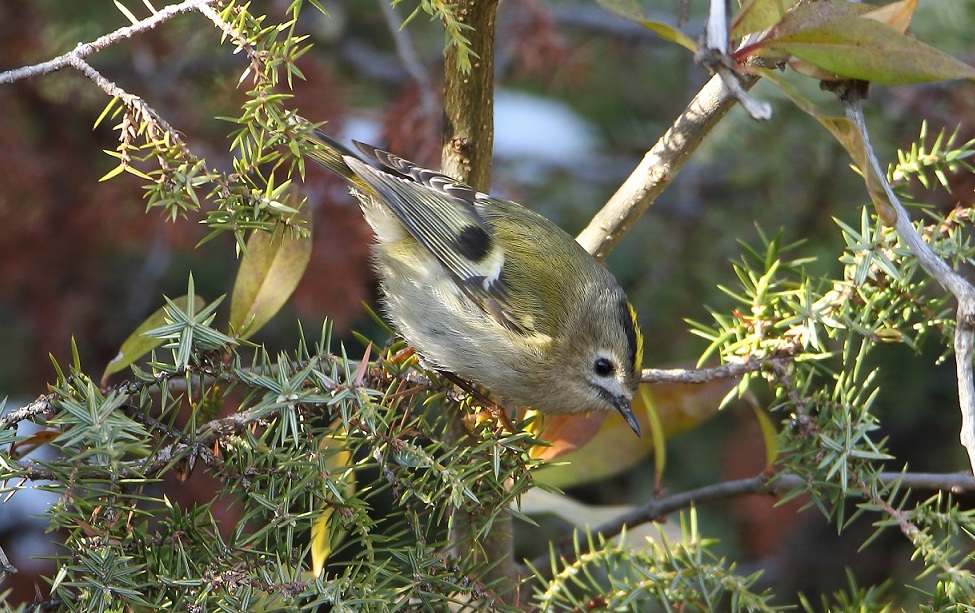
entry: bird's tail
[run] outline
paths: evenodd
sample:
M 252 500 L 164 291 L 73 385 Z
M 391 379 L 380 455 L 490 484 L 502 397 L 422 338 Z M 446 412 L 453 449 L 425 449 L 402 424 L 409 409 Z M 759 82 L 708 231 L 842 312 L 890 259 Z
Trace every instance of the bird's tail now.
M 351 184 L 361 187 L 362 182 L 351 169 L 344 159 L 345 155 L 358 159 L 356 154 L 319 128 L 299 116 L 295 116 L 290 120 L 294 130 L 292 134 L 301 143 L 308 145 L 306 152 L 314 161 L 341 177 Z

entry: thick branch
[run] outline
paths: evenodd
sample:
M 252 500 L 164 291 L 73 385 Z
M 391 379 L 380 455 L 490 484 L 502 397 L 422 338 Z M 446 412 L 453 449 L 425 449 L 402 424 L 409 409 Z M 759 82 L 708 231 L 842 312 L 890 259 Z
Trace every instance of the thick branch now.
M 458 66 L 455 47 L 451 47 L 445 55 L 444 124 L 442 167 L 444 174 L 464 182 L 481 191 L 489 192 L 494 131 L 493 126 L 494 43 L 498 0 L 461 0 L 453 6 L 459 18 L 474 29 L 465 33 L 470 40 L 470 47 L 476 53 L 469 73 Z
M 720 76 L 713 76 L 698 93 L 668 130 L 647 153 L 642 161 L 578 237 L 577 241 L 598 259 L 603 260 L 656 198 L 670 183 L 705 137 L 736 103 L 737 99 L 724 85 Z M 747 77 L 743 87 L 748 90 L 756 81 L 756 77 Z

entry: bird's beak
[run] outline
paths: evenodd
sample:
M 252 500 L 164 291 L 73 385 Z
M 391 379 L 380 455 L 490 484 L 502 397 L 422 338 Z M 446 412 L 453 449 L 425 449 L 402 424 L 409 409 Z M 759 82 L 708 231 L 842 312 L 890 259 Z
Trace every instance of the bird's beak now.
M 633 413 L 630 400 L 622 396 L 615 396 L 612 401 L 615 408 L 622 416 L 637 436 L 641 436 L 641 429 L 639 424 Z

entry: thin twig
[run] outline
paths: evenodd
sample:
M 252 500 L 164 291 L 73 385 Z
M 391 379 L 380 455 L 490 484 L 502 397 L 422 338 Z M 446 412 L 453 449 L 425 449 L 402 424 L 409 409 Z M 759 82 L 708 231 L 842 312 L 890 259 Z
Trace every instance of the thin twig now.
M 640 382 L 653 384 L 666 383 L 700 384 L 718 379 L 735 378 L 747 373 L 762 369 L 770 361 L 757 358 L 752 358 L 745 362 L 725 364 L 717 367 L 698 369 L 685 369 L 681 368 L 667 369 L 642 369 Z
M 255 408 L 210 421 L 199 428 L 194 436 L 188 437 L 194 442 L 190 443 L 175 442 L 161 447 L 154 453 L 143 459 L 119 463 L 110 466 L 91 463 L 71 468 L 73 478 L 96 478 L 100 477 L 115 479 L 136 478 L 143 479 L 157 476 L 174 463 L 185 459 L 192 463 L 198 456 L 209 466 L 216 458 L 208 448 L 219 440 L 242 433 L 248 426 L 266 419 L 266 411 L 261 408 Z M 5 472 L 12 473 L 9 478 L 14 478 L 35 481 L 43 480 L 56 481 L 64 481 L 63 474 L 57 472 L 48 465 L 24 460 L 6 460 Z
M 45 62 L 0 73 L 0 84 L 8 83 L 44 75 L 69 67 L 75 68 L 107 94 L 120 100 L 130 114 L 132 122 L 145 121 L 151 128 L 150 135 L 158 131 L 157 140 L 165 140 L 177 146 L 185 157 L 195 160 L 200 159 L 193 154 L 178 132 L 154 109 L 140 97 L 128 92 L 109 79 L 105 77 L 87 62 L 86 58 L 114 44 L 126 40 L 139 33 L 151 30 L 177 15 L 195 11 L 206 15 L 219 28 L 226 33 L 234 31 L 209 7 L 218 0 L 186 0 L 181 3 L 170 5 L 148 17 L 133 24 L 116 30 L 87 43 L 80 43 L 71 51 Z M 229 191 L 230 178 L 220 173 L 210 173 L 204 164 L 200 166 L 200 176 L 208 176 L 225 192 Z M 124 147 L 130 136 L 123 127 L 120 137 L 123 147 L 123 164 L 127 163 Z M 253 64 L 255 55 L 248 49 Z M 234 40 L 240 44 L 238 35 Z M 165 170 L 165 163 L 161 161 L 161 165 Z
M 392 37 L 399 57 L 405 70 L 412 80 L 416 83 L 421 102 L 423 115 L 428 116 L 436 111 L 439 105 L 437 99 L 433 93 L 433 85 L 429 73 L 419 59 L 414 46 L 395 9 L 389 0 L 377 0 L 382 10 L 389 32 Z
M 0 84 L 8 83 L 52 73 L 70 65 L 74 66 L 75 61 L 88 57 L 101 50 L 123 40 L 130 38 L 136 34 L 154 29 L 160 24 L 179 14 L 196 11 L 217 1 L 218 0 L 187 0 L 178 4 L 170 5 L 158 11 L 151 16 L 127 27 L 120 28 L 93 41 L 86 43 L 79 43 L 72 51 L 42 63 L 18 68 L 0 73 Z
M 46 413 L 50 413 L 54 411 L 51 405 L 52 395 L 45 395 L 39 397 L 30 403 L 17 409 L 11 411 L 0 417 L 0 430 L 4 430 L 13 426 L 22 421 L 32 420 L 37 416 Z
M 174 142 L 185 148 L 186 146 L 179 137 L 179 133 L 156 111 L 141 98 L 124 90 L 112 81 L 105 77 L 81 57 L 71 56 L 68 60 L 68 64 L 76 69 L 89 79 L 110 96 L 120 99 L 126 107 L 134 109 L 148 120 L 154 122 L 161 129 L 173 136 Z
M 5 580 L 8 575 L 16 574 L 19 572 L 17 568 L 10 563 L 1 546 L 0 549 L 0 585 Z
M 760 476 L 714 484 L 663 498 L 655 499 L 591 530 L 592 535 L 607 538 L 619 535 L 626 529 L 648 523 L 662 520 L 668 514 L 698 505 L 746 495 L 760 494 L 777 496 L 805 485 L 805 480 L 799 475 L 784 473 L 771 478 Z M 955 493 L 975 491 L 975 477 L 967 473 L 912 473 L 887 472 L 879 474 L 879 481 L 886 485 L 898 484 L 908 489 L 945 491 Z M 589 551 L 588 540 L 577 539 L 570 534 L 554 546 L 550 553 L 531 560 L 532 567 L 539 570 L 549 568 L 552 557 L 562 560 L 572 559 Z

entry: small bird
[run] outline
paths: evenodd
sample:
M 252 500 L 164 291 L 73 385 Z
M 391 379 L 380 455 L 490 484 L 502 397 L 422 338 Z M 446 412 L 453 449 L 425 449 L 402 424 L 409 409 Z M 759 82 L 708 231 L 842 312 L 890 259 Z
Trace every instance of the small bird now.
M 520 204 L 489 196 L 451 178 L 371 146 L 356 142 L 358 155 L 320 130 L 301 131 L 315 161 L 347 181 L 377 239 L 372 251 L 384 296 L 384 311 L 399 332 L 427 364 L 488 389 L 504 401 L 545 413 L 569 414 L 593 411 L 618 411 L 638 436 L 641 430 L 630 406 L 640 378 L 643 341 L 633 308 L 613 275 L 556 224 Z

